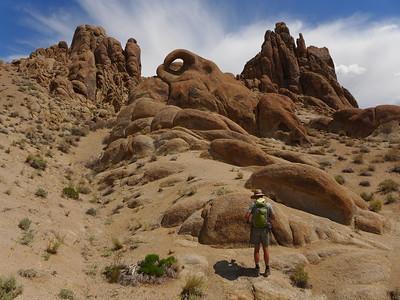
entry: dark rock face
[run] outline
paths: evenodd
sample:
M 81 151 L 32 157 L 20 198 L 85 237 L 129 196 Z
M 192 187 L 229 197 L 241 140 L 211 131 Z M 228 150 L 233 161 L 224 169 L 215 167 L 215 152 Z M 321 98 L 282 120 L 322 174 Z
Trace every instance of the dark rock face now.
M 333 109 L 341 109 L 354 107 L 358 107 L 357 103 L 353 96 L 344 88 L 338 83 L 336 75 L 333 61 L 327 48 L 319 48 L 312 46 L 307 47 L 302 33 L 295 42 L 289 31 L 288 27 L 283 23 L 277 23 L 274 31 L 268 30 L 265 35 L 263 44 L 259 53 L 253 58 L 247 62 L 240 76 L 240 77 L 250 89 L 256 89 L 262 92 L 275 92 L 285 93 L 285 89 L 295 94 L 310 96 L 320 99 Z
M 48 48 L 40 48 L 33 52 L 28 59 L 22 59 L 17 62 L 20 71 L 25 73 L 34 78 L 56 96 L 67 97 L 81 97 L 97 103 L 110 103 L 118 111 L 125 102 L 131 89 L 139 83 L 141 75 L 140 48 L 134 39 L 129 39 L 124 49 L 116 39 L 107 36 L 105 31 L 102 27 L 87 25 L 82 25 L 76 28 L 70 49 L 64 41 Z

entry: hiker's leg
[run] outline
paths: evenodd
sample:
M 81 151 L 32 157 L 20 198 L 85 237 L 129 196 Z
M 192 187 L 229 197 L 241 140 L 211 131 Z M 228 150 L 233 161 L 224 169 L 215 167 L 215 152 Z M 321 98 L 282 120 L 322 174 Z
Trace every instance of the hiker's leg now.
M 260 247 L 260 243 L 256 244 L 254 246 L 254 259 L 256 266 L 259 265 L 260 255 L 259 256 Z
M 263 246 L 264 261 L 267 268 L 268 265 L 269 267 L 269 251 L 268 246 L 264 245 Z

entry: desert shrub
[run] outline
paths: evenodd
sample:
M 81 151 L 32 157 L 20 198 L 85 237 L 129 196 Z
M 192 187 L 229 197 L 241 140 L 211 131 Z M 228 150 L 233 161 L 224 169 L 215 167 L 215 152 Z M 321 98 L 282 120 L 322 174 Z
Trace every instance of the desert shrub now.
M 29 229 L 32 222 L 31 221 L 29 218 L 24 218 L 19 222 L 18 227 L 23 230 L 26 231 Z
M 74 187 L 70 186 L 63 188 L 63 190 L 62 195 L 68 198 L 77 200 L 78 198 L 79 200 L 79 193 Z
M 205 280 L 204 276 L 198 275 L 189 275 L 186 279 L 185 284 L 182 288 L 182 290 L 180 294 L 181 300 L 185 300 L 198 299 L 204 296 L 205 284 Z
M 48 192 L 42 188 L 38 188 L 35 193 L 35 196 L 43 198 L 47 198 Z
M 36 270 L 29 268 L 31 269 L 22 269 L 18 270 L 18 274 L 22 277 L 30 279 L 37 277 L 38 273 Z
M 64 153 L 69 153 L 71 146 L 71 144 L 64 139 L 65 140 L 60 141 L 60 142 L 57 147 L 57 149 Z
M 17 285 L 16 279 L 13 277 L 0 277 L 0 299 L 3 300 L 11 300 L 16 298 L 20 295 L 21 295 L 23 290 L 21 286 Z
M 377 199 L 370 201 L 369 208 L 371 211 L 375 212 L 379 212 L 382 208 L 383 204 L 381 200 Z
M 115 251 L 117 251 L 123 248 L 123 246 L 119 239 L 114 237 L 113 239 L 112 237 L 112 242 L 113 246 L 112 250 Z
M 392 148 L 393 149 L 389 149 L 384 156 L 384 160 L 388 162 L 392 162 L 399 161 L 400 159 L 400 150 Z
M 390 193 L 390 194 L 387 195 L 385 199 L 385 204 L 389 204 L 394 203 L 398 201 L 398 197 L 397 197 L 394 195 Z
M 88 134 L 88 130 L 83 128 L 77 127 L 72 127 L 70 131 L 72 135 L 77 136 L 86 136 Z
M 309 280 L 308 274 L 304 269 L 304 265 L 300 264 L 299 263 L 292 271 L 290 277 L 290 279 L 294 285 L 300 288 L 307 288 L 308 284 L 308 278 Z
M 91 190 L 88 185 L 87 186 L 84 182 L 80 182 L 77 188 L 77 191 L 78 193 L 86 195 L 91 193 Z
M 46 253 L 53 255 L 57 254 L 58 252 L 59 247 L 64 243 L 64 237 L 62 237 L 58 234 L 54 234 L 54 237 L 49 241 L 46 249 Z
M 33 230 L 28 230 L 23 232 L 21 238 L 19 239 L 19 243 L 22 245 L 27 245 L 31 244 L 34 238 L 34 234 Z
M 360 154 L 356 155 L 353 159 L 353 163 L 358 164 L 362 164 L 364 163 L 364 159 L 362 154 Z
M 368 202 L 372 200 L 373 200 L 374 196 L 374 195 L 375 194 L 371 193 L 362 192 L 360 195 L 360 197 L 364 200 Z
M 58 295 L 59 298 L 62 299 L 70 300 L 74 300 L 75 298 L 73 291 L 68 289 L 61 289 Z
M 168 257 L 164 259 L 160 259 L 158 255 L 156 254 L 149 254 L 147 255 L 146 255 L 145 259 L 139 263 L 139 268 L 138 272 L 141 273 L 145 274 L 150 276 L 159 277 L 163 276 L 166 272 L 166 269 L 176 263 L 176 258 L 172 256 Z
M 125 267 L 124 266 L 118 263 L 114 263 L 110 265 L 105 267 L 103 273 L 103 274 L 108 282 L 111 283 L 117 283 L 121 274 L 121 270 Z
M 96 216 L 97 212 L 98 211 L 94 208 L 89 208 L 86 212 L 87 215 Z
M 384 194 L 391 193 L 389 192 L 394 192 L 398 190 L 400 185 L 398 183 L 391 179 L 386 179 L 380 183 L 378 187 L 378 191 Z
M 28 155 L 26 162 L 32 167 L 36 169 L 43 170 L 45 170 L 47 166 L 47 162 L 41 156 L 35 155 Z
M 342 185 L 346 182 L 345 181 L 344 177 L 340 175 L 337 175 L 334 177 L 337 183 L 341 185 Z

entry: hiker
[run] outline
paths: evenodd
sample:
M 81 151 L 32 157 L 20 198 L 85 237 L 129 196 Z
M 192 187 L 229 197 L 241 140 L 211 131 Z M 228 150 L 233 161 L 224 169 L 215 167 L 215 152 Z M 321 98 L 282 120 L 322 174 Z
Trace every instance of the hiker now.
M 270 242 L 269 233 L 272 227 L 270 222 L 274 217 L 273 209 L 270 203 L 267 203 L 264 195 L 261 190 L 256 190 L 251 197 L 254 201 L 250 206 L 245 216 L 247 223 L 251 223 L 250 239 L 250 243 L 254 245 L 254 254 L 255 268 L 258 276 L 260 273 L 260 268 L 259 263 L 260 257 L 259 253 L 261 244 L 263 248 L 264 260 L 266 268 L 263 274 L 266 277 L 270 275 L 269 259 L 269 255 L 268 248 Z

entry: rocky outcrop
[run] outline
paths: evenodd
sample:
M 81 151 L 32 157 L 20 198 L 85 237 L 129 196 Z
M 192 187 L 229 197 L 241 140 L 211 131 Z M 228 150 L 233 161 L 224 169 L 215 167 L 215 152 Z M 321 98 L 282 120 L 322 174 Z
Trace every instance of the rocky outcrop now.
M 300 121 L 295 114 L 295 105 L 291 99 L 283 95 L 273 93 L 269 93 L 261 96 L 257 109 L 258 136 L 263 137 L 275 137 L 285 141 L 290 144 L 305 144 L 309 142 L 306 131 Z
M 250 133 L 256 133 L 256 123 L 254 110 L 258 102 L 256 95 L 230 75 L 223 73 L 216 64 L 189 51 L 181 49 L 178 49 L 168 54 L 163 63 L 157 68 L 157 75 L 168 84 L 170 89 L 168 103 L 183 108 L 189 108 L 214 112 L 227 117 L 235 122 L 245 129 Z M 180 58 L 184 63 L 177 68 L 173 63 Z
M 333 114 L 333 118 L 327 125 L 327 130 L 339 133 L 343 133 L 351 137 L 362 138 L 369 136 L 379 127 L 387 123 L 394 121 L 400 122 L 400 106 L 394 105 L 381 105 L 372 108 L 362 109 L 347 109 L 338 111 Z
M 266 193 L 273 193 L 282 204 L 326 218 L 344 224 L 351 224 L 356 210 L 356 207 L 351 197 L 355 197 L 349 193 L 332 178 L 327 174 L 321 170 L 314 167 L 302 164 L 290 163 L 286 164 L 272 164 L 258 171 L 254 172 L 246 184 L 246 188 L 257 188 L 261 189 Z
M 29 58 L 19 60 L 14 63 L 18 66 L 18 70 L 34 78 L 40 84 L 56 96 L 72 98 L 76 97 L 99 103 L 110 103 L 117 112 L 126 101 L 130 90 L 140 81 L 141 74 L 140 49 L 135 39 L 129 39 L 124 49 L 116 39 L 107 36 L 105 31 L 102 27 L 87 25 L 82 25 L 76 28 L 70 49 L 65 41 L 51 47 L 34 51 Z
M 257 146 L 240 140 L 228 139 L 216 139 L 211 142 L 209 151 L 211 156 L 215 159 L 222 161 L 226 163 L 238 166 L 264 166 L 272 164 L 276 162 L 274 158 L 263 152 L 263 150 Z
M 289 31 L 285 23 L 277 23 L 274 31 L 268 30 L 265 34 L 261 50 L 256 56 L 246 63 L 240 77 L 249 88 L 256 89 L 262 92 L 273 93 L 279 92 L 285 94 L 287 90 L 296 95 L 305 95 L 314 97 L 321 100 L 331 108 L 338 109 L 357 107 L 357 103 L 353 96 L 344 88 L 337 81 L 334 64 L 327 48 L 318 48 L 313 46 L 307 47 L 302 33 L 295 42 Z

